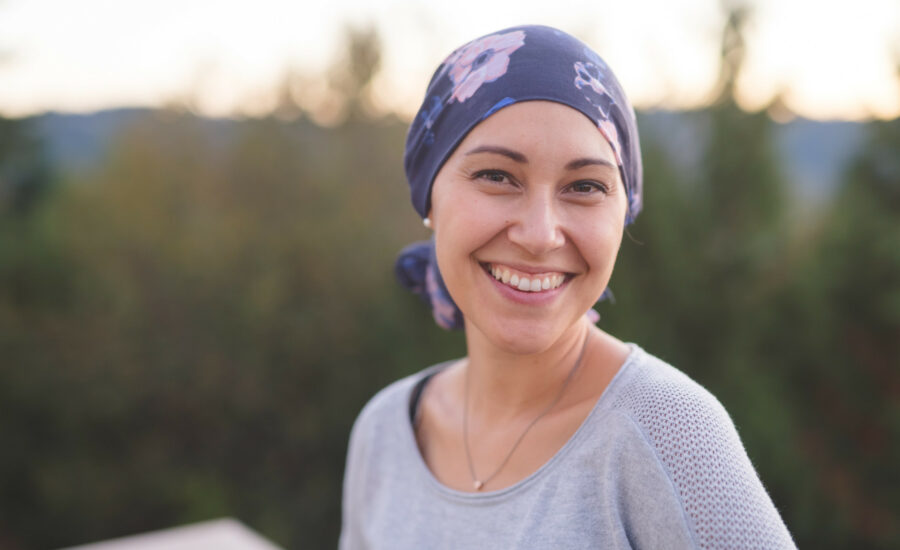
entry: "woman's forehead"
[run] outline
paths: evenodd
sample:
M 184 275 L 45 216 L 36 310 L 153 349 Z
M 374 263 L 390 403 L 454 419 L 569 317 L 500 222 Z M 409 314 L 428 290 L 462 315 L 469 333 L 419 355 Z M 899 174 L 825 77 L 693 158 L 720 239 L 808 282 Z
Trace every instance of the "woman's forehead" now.
M 567 164 L 571 158 L 589 157 L 605 160 L 612 166 L 617 165 L 613 149 L 596 125 L 586 116 L 579 111 L 563 104 L 549 101 L 527 101 L 509 105 L 492 114 L 473 128 L 460 144 L 453 156 L 460 158 L 483 154 L 502 154 L 502 148 L 511 153 L 504 155 L 513 159 L 524 157 L 524 161 L 535 160 L 556 160 Z

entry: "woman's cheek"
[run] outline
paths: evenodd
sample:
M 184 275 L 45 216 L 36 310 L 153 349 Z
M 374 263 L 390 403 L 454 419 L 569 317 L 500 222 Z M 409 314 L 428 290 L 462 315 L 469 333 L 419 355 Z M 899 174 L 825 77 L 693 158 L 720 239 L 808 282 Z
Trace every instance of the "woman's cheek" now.
M 459 203 L 460 209 L 456 217 L 458 229 L 467 233 L 486 234 L 500 230 L 505 223 L 510 217 L 510 201 L 497 197 L 487 197 L 474 195 Z
M 567 233 L 575 245 L 581 252 L 589 263 L 602 265 L 614 262 L 621 244 L 623 228 L 617 225 L 615 220 L 611 220 L 600 218 L 581 224 L 572 225 Z

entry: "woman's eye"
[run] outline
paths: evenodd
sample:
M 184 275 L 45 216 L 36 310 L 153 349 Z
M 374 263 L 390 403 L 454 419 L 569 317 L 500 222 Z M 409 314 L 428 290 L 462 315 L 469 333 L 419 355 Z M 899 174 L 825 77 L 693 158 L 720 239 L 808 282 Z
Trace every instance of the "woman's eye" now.
M 474 177 L 477 179 L 481 179 L 486 180 L 492 183 L 502 184 L 507 183 L 511 183 L 509 176 L 505 173 L 500 171 L 492 170 L 484 170 L 476 173 Z
M 599 192 L 604 194 L 608 193 L 608 189 L 604 184 L 593 181 L 580 181 L 572 184 L 571 183 L 570 190 L 579 194 L 591 194 Z

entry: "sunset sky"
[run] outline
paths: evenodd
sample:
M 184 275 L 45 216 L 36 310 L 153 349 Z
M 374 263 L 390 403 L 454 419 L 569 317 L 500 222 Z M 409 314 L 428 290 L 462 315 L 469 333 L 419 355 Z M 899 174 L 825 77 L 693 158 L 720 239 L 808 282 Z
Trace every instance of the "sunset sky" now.
M 412 116 L 432 71 L 448 52 L 468 39 L 512 25 L 534 22 L 556 26 L 587 41 L 609 62 L 637 107 L 689 107 L 703 104 L 715 80 L 723 15 L 720 0 L 562 0 L 534 3 L 459 0 L 455 2 L 337 0 L 330 2 L 259 0 L 238 3 L 225 0 L 0 0 L 0 114 L 21 116 L 50 110 L 80 112 L 123 106 L 161 106 L 188 99 L 201 113 L 217 116 L 265 114 L 273 105 L 273 89 L 289 68 L 312 78 L 337 58 L 345 24 L 374 23 L 382 38 L 384 60 L 373 87 L 378 108 Z M 780 91 L 791 110 L 808 117 L 830 119 L 890 118 L 900 115 L 900 3 L 896 0 L 752 0 L 753 16 L 747 30 L 747 61 L 739 82 L 740 101 L 747 109 L 759 109 Z

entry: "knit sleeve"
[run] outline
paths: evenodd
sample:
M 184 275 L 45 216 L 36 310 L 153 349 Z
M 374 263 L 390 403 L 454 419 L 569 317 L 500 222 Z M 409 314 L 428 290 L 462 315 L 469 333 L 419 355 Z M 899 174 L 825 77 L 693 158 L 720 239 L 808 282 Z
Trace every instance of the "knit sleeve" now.
M 758 548 L 765 549 L 796 548 L 784 523 L 751 463 L 730 417 L 715 397 L 678 370 L 656 359 L 640 369 L 633 382 L 617 398 L 615 407 L 627 412 L 641 429 L 669 476 L 679 495 L 685 515 L 691 526 L 696 544 L 699 548 L 732 549 Z

